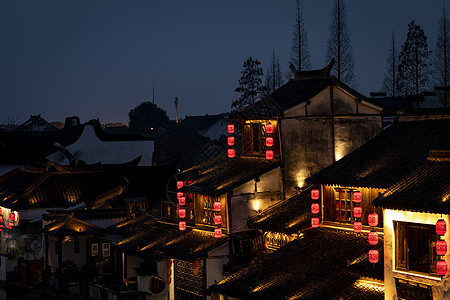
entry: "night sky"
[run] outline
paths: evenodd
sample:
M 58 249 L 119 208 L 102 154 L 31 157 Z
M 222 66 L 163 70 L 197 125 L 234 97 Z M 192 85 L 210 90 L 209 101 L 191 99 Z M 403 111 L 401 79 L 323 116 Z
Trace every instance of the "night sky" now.
M 47 121 L 64 121 L 65 117 L 78 115 L 83 123 L 93 118 L 99 118 L 101 122 L 128 122 L 128 111 L 143 101 L 152 101 L 154 86 L 155 103 L 166 110 L 171 119 L 175 119 L 174 96 L 178 95 L 180 116 L 229 112 L 231 103 L 239 95 L 233 90 L 237 87 L 243 62 L 250 56 L 260 60 L 264 69 L 268 68 L 273 50 L 279 58 L 283 73 L 287 72 L 296 7 L 295 0 L 229 0 L 225 1 L 197 0 L 0 0 L 0 124 L 11 118 L 22 124 L 31 114 L 41 114 Z M 442 13 L 443 1 L 403 0 L 346 0 L 347 18 L 355 62 L 355 72 L 359 79 L 359 91 L 366 95 L 380 89 L 386 66 L 392 30 L 395 34 L 398 50 L 406 37 L 407 25 L 413 19 L 425 30 L 431 51 L 435 47 L 438 23 Z M 303 0 L 302 4 L 313 68 L 321 68 L 326 65 L 325 56 L 329 30 L 332 0 Z

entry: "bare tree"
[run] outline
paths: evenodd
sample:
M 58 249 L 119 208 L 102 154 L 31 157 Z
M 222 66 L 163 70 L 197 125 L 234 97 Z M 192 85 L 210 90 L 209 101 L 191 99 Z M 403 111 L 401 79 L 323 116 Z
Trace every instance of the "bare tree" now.
M 240 97 L 232 102 L 231 106 L 232 110 L 239 110 L 244 108 L 249 105 L 253 104 L 257 101 L 264 95 L 266 88 L 262 84 L 263 69 L 264 68 L 260 67 L 261 63 L 258 59 L 253 60 L 250 56 L 243 64 L 243 69 L 241 72 L 241 77 L 238 81 L 240 85 L 234 91 L 240 93 Z
M 353 87 L 357 87 L 357 79 L 354 70 L 354 62 L 352 54 L 352 50 L 349 33 L 346 20 L 346 16 L 344 0 L 335 0 L 333 5 L 332 14 L 332 22 L 330 26 L 330 36 L 328 40 L 326 59 L 327 63 L 334 59 L 336 62 L 336 67 L 332 73 L 334 75 L 341 81 Z
M 392 42 L 391 47 L 389 51 L 389 55 L 387 59 L 387 67 L 382 86 L 382 90 L 388 94 L 389 96 L 394 97 L 397 95 L 397 81 L 398 59 L 398 52 L 395 43 L 394 31 L 392 34 Z
M 298 0 L 297 1 L 296 20 L 295 20 L 292 43 L 290 59 L 290 63 L 297 67 L 298 71 L 306 70 L 310 70 L 311 68 L 310 56 L 309 52 L 308 45 L 307 33 L 304 27 L 303 17 L 303 13 L 301 9 L 300 1 Z
M 447 87 L 449 86 L 450 72 L 450 49 L 449 26 L 449 22 L 444 2 L 441 19 L 439 21 L 439 28 L 433 62 L 433 77 L 435 85 L 444 87 L 443 107 L 447 107 L 448 95 Z
M 273 92 L 279 88 L 283 85 L 283 77 L 280 68 L 279 58 L 275 55 L 275 51 L 273 51 L 272 56 L 271 62 L 271 66 L 270 67 L 266 73 L 265 82 L 265 86 L 269 94 Z
M 426 88 L 428 82 L 430 62 L 429 64 L 429 57 L 432 52 L 428 50 L 427 37 L 419 25 L 416 25 L 414 19 L 408 26 L 408 30 L 407 37 L 402 46 L 402 49 L 399 55 L 398 80 L 398 89 L 403 96 L 415 96 L 416 107 L 419 107 L 419 96 Z

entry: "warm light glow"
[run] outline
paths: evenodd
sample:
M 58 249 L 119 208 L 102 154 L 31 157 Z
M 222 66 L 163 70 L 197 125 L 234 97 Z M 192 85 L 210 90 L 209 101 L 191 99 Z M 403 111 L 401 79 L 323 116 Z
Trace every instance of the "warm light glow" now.
M 261 203 L 260 200 L 254 200 L 252 204 L 254 210 L 258 212 L 259 211 L 261 207 Z
M 383 284 L 366 280 L 358 280 L 354 285 L 359 288 L 366 289 L 374 289 L 380 292 L 383 292 L 385 289 Z
M 179 209 L 179 217 L 181 218 L 185 218 L 186 216 L 186 210 L 184 209 Z
M 186 203 L 185 197 L 180 197 L 179 199 L 178 197 L 179 204 L 180 206 L 184 206 Z

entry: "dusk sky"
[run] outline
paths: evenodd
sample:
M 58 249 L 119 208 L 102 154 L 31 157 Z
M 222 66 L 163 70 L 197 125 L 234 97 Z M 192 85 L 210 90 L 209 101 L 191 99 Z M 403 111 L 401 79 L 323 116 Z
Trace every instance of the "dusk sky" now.
M 295 18 L 296 0 L 230 0 L 226 1 L 200 0 L 16 0 L 0 0 L 0 123 L 6 123 L 9 117 L 21 123 L 31 115 L 40 114 L 48 121 L 64 121 L 65 117 L 78 115 L 83 123 L 97 117 L 102 122 L 128 122 L 128 111 L 143 101 L 153 101 L 152 90 L 154 86 L 155 103 L 166 111 L 171 119 L 175 119 L 174 96 L 179 96 L 179 117 L 187 115 L 216 114 L 229 111 L 231 104 L 239 95 L 235 92 L 244 60 L 251 56 L 261 61 L 264 71 L 268 68 L 273 50 L 279 58 L 283 73 L 287 73 Z M 358 91 L 368 96 L 370 91 L 379 91 L 385 71 L 392 31 L 395 31 L 398 50 L 406 38 L 407 24 L 414 19 L 428 37 L 429 49 L 434 51 L 439 20 L 442 14 L 443 0 L 346 0 L 348 24 L 359 85 Z M 326 65 L 325 56 L 329 31 L 332 0 L 303 0 L 302 5 L 313 68 L 321 68 Z

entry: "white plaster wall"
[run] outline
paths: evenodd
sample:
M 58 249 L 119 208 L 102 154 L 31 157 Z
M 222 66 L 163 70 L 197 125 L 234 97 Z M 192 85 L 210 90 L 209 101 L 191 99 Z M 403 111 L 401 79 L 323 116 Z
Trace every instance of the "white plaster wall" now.
M 127 278 L 133 277 L 137 277 L 137 276 L 135 268 L 138 268 L 141 262 L 145 261 L 141 258 L 137 257 L 128 255 L 127 258 Z
M 206 260 L 206 286 L 208 287 L 212 285 L 217 281 L 218 282 L 224 279 L 223 272 L 223 265 L 228 264 L 228 257 L 221 257 L 229 255 L 229 247 L 228 242 L 218 247 L 208 253 L 208 257 Z
M 142 166 L 151 166 L 151 160 L 154 149 L 154 141 L 150 140 L 134 141 L 110 141 L 102 142 L 96 135 L 94 129 L 91 125 L 87 125 L 79 139 L 74 143 L 66 148 L 72 153 L 77 161 L 82 160 L 89 164 L 97 163 L 100 162 L 104 164 L 111 164 L 128 162 L 142 155 L 142 158 L 139 165 Z M 63 164 L 69 164 L 68 160 L 58 152 L 46 157 L 51 161 Z
M 280 168 L 276 168 L 276 169 L 260 176 L 260 180 L 257 184 L 257 194 L 255 194 L 255 181 L 252 180 L 238 187 L 233 190 L 233 195 L 231 198 L 231 210 L 232 220 L 230 232 L 236 232 L 248 229 L 247 220 L 251 217 L 255 215 L 260 211 L 265 209 L 281 200 L 281 175 Z
M 227 134 L 226 127 L 229 123 L 224 119 L 220 119 L 220 120 L 213 124 L 207 128 L 199 131 L 198 133 L 206 137 L 208 137 L 212 139 L 218 139 L 221 135 L 225 135 Z
M 450 299 L 450 275 L 448 274 L 444 276 L 442 281 L 440 277 L 429 276 L 399 271 L 395 271 L 395 242 L 394 221 L 399 221 L 415 223 L 435 225 L 437 220 L 441 219 L 441 215 L 437 214 L 418 213 L 402 211 L 388 210 L 384 210 L 384 249 L 385 299 L 397 299 L 394 276 L 398 278 L 430 285 L 433 285 L 432 289 L 433 299 Z M 449 231 L 450 219 L 448 215 L 443 216 L 443 218 L 447 223 L 447 232 L 444 237 L 448 245 L 450 245 L 450 238 Z M 448 250 L 445 260 L 450 267 L 450 255 Z

